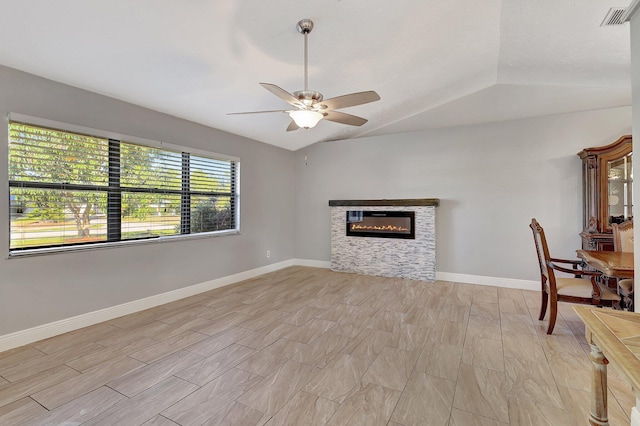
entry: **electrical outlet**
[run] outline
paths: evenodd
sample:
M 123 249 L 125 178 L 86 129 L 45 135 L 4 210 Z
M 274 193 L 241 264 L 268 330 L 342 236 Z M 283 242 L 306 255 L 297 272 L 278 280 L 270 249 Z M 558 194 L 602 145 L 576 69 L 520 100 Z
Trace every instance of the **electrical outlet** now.
M 266 254 L 267 258 L 270 258 L 271 252 L 270 254 L 270 250 L 267 250 Z

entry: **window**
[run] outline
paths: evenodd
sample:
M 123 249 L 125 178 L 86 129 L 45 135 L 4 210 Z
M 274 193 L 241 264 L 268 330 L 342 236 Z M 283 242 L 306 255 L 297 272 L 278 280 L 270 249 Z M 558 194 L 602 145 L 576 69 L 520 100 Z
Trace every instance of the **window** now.
M 237 231 L 238 183 L 238 161 L 143 145 L 119 140 L 11 121 L 9 127 L 10 253 L 15 254 L 28 250 L 108 243 L 195 234 Z

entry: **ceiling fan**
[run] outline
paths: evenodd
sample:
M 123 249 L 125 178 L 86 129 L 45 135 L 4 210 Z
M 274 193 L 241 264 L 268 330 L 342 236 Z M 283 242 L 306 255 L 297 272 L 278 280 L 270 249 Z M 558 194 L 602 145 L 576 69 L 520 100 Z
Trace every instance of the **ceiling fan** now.
M 335 110 L 380 100 L 380 96 L 374 91 L 367 91 L 348 94 L 324 100 L 322 94 L 308 89 L 308 46 L 307 37 L 314 25 L 310 19 L 303 19 L 297 23 L 297 29 L 304 37 L 304 90 L 297 91 L 290 93 L 276 85 L 268 83 L 260 83 L 261 86 L 291 105 L 294 109 L 229 113 L 228 115 L 265 113 L 280 112 L 288 113 L 292 120 L 285 131 L 292 131 L 301 128 L 312 128 L 322 119 L 352 126 L 361 126 L 366 123 L 367 119 Z

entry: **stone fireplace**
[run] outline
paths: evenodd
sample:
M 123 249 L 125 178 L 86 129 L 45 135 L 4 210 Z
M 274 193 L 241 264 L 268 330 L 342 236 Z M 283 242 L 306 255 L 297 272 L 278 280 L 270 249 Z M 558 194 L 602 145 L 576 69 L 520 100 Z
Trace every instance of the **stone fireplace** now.
M 435 281 L 436 259 L 435 232 L 435 209 L 439 204 L 439 199 L 397 199 L 393 200 L 332 200 L 328 202 L 331 209 L 331 266 L 334 271 L 348 272 L 380 276 L 405 278 L 429 281 Z

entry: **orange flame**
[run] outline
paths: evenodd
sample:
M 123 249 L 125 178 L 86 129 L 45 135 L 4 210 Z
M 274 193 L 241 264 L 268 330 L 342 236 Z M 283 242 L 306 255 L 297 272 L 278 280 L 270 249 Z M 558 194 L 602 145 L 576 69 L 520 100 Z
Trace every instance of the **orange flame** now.
M 410 230 L 408 228 L 391 225 L 376 226 L 372 225 L 367 225 L 351 224 L 351 231 L 372 231 L 395 232 L 406 232 Z

